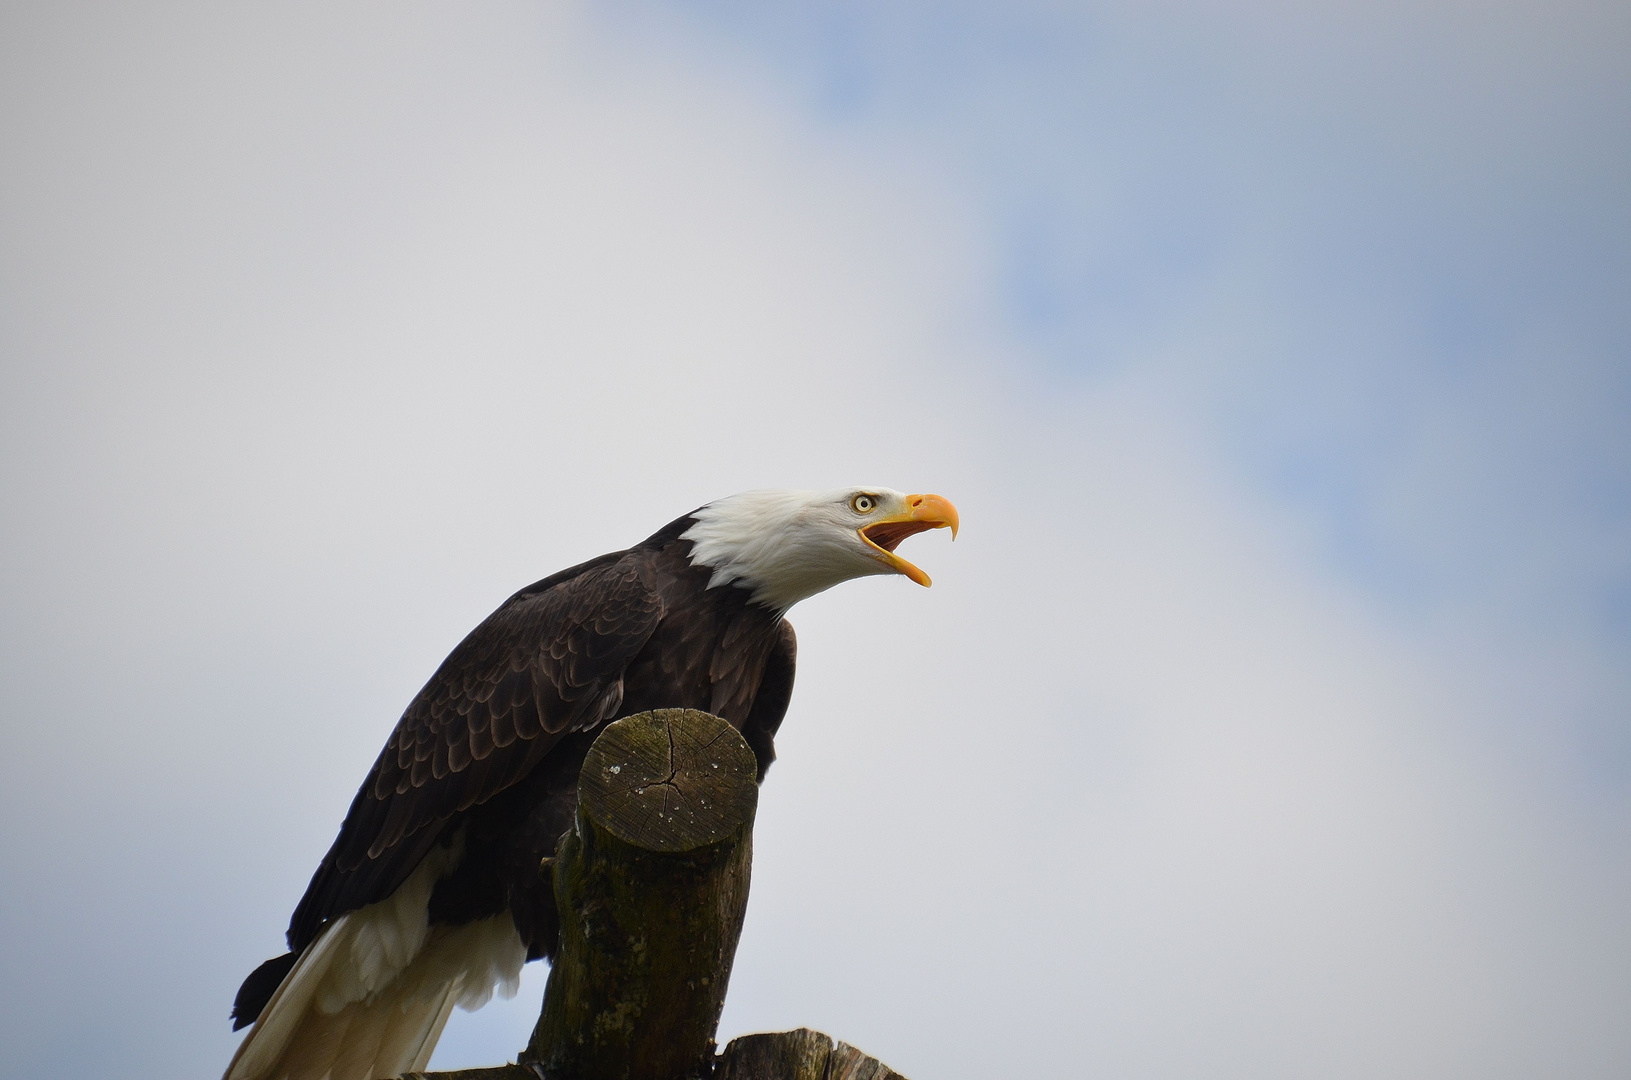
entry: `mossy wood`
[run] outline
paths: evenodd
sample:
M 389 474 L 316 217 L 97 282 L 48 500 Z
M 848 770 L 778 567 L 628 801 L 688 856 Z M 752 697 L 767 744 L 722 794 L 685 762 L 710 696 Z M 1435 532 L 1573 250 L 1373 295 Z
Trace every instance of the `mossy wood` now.
M 714 1080 L 906 1080 L 902 1076 L 878 1060 L 843 1042 L 836 1042 L 821 1032 L 801 1028 L 793 1031 L 747 1035 L 733 1040 L 717 1060 Z
M 746 907 L 751 859 L 751 832 L 757 797 L 755 756 L 738 733 L 718 717 L 694 711 L 661 710 L 625 718 L 610 726 L 591 748 L 580 775 L 578 817 L 557 853 L 552 882 L 561 919 L 561 942 L 546 988 L 543 1011 L 521 1062 L 538 1064 L 551 1080 L 668 1080 L 710 1075 L 717 1026 Z
M 432 1080 L 632 1080 L 900 1080 L 899 1075 L 856 1049 L 806 1029 L 738 1038 L 716 1059 L 714 1039 L 748 897 L 753 819 L 757 804 L 756 758 L 738 733 L 720 718 L 693 710 L 659 710 L 629 717 L 608 726 L 593 745 L 580 772 L 578 814 L 555 857 L 540 868 L 540 887 L 553 887 L 561 921 L 561 941 L 546 987 L 541 1016 L 519 1063 L 492 1068 L 408 1075 Z

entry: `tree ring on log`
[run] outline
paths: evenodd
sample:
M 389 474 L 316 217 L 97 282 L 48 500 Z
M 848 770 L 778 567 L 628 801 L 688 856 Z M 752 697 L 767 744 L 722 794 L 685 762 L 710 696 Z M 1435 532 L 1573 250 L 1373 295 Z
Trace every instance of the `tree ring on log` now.
M 618 839 L 648 850 L 677 854 L 716 844 L 734 834 L 755 813 L 757 797 L 757 761 L 740 734 L 719 717 L 695 710 L 663 709 L 624 718 L 607 727 L 619 737 L 596 739 L 585 760 L 579 779 L 579 805 L 601 826 Z

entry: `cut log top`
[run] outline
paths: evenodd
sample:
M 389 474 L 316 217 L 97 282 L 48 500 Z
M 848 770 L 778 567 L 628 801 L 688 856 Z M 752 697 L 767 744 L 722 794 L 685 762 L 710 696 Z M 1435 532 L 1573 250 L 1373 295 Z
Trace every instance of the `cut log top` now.
M 792 1031 L 747 1035 L 734 1039 L 716 1061 L 712 1080 L 906 1080 L 902 1076 L 877 1059 L 843 1042 L 836 1042 L 824 1034 L 804 1027 Z
M 629 717 L 613 725 L 592 745 L 580 775 L 579 804 L 597 824 L 627 843 L 653 852 L 678 853 L 716 844 L 734 834 L 754 813 L 757 799 L 756 760 L 744 740 L 721 718 L 693 710 L 664 709 Z

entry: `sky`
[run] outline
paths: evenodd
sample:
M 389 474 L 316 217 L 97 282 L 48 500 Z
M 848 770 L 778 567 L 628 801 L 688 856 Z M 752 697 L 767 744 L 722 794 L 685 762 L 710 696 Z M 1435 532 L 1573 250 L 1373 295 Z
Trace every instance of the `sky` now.
M 1622 1078 L 1631 1067 L 1631 129 L 1631 12 L 1613 3 L 612 4 L 0 5 L 0 866 L 0 1078 L 216 1076 L 237 1044 L 226 1015 L 242 975 L 280 950 L 288 915 L 400 710 L 460 637 L 521 584 L 647 534 L 708 499 L 748 488 L 879 484 L 951 497 L 964 526 L 903 548 L 936 582 L 856 581 L 798 605 L 799 683 L 759 805 L 752 898 L 720 1036 L 812 1025 L 917 1077 Z M 547 972 L 531 964 L 517 998 L 452 1018 L 434 1066 L 497 1064 L 525 1044 Z

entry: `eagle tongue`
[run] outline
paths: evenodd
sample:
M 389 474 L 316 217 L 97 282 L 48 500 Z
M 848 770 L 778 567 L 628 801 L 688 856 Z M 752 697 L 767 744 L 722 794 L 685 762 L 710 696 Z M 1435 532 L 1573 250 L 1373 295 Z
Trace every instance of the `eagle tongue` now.
M 862 530 L 867 539 L 886 551 L 893 552 L 903 540 L 910 536 L 936 527 L 936 524 L 922 521 L 891 521 L 882 522 L 868 526 Z

